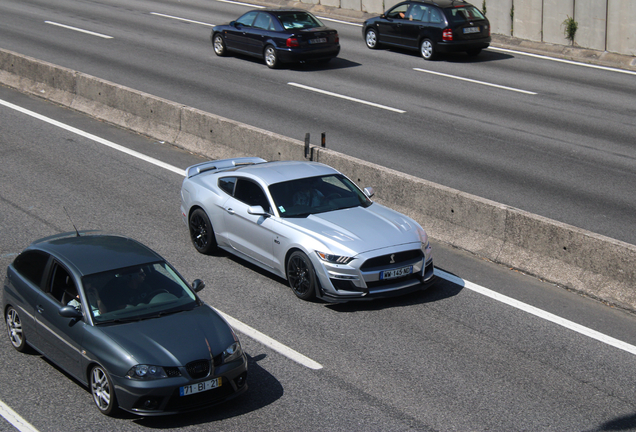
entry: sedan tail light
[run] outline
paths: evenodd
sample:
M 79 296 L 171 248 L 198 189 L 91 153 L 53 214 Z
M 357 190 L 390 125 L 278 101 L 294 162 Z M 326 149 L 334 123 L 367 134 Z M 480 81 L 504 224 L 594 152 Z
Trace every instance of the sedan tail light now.
M 443 30 L 442 39 L 445 41 L 451 41 L 453 40 L 453 36 L 452 29 L 451 29 L 448 28 Z
M 288 38 L 286 41 L 286 46 L 289 47 L 293 48 L 295 47 L 299 47 L 300 45 L 297 38 Z

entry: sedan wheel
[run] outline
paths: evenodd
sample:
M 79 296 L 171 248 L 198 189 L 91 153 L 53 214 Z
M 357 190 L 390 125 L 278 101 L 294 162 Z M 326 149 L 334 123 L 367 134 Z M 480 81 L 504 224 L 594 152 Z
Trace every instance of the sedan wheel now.
M 313 265 L 307 255 L 300 251 L 295 251 L 290 256 L 287 263 L 287 278 L 290 286 L 296 296 L 303 300 L 310 300 L 315 297 L 317 280 Z
M 264 60 L 266 64 L 269 68 L 273 69 L 277 68 L 280 64 L 280 62 L 278 58 L 276 50 L 272 45 L 267 45 L 264 51 Z
M 20 352 L 24 352 L 26 348 L 26 339 L 23 334 L 21 321 L 19 316 L 16 310 L 11 307 L 9 307 L 6 314 L 6 321 L 9 338 L 14 348 Z
M 98 409 L 105 415 L 112 415 L 116 412 L 117 406 L 116 398 L 112 384 L 107 372 L 100 366 L 94 366 L 90 373 L 90 389 Z
M 197 251 L 203 254 L 211 254 L 216 250 L 217 245 L 211 223 L 206 213 L 201 209 L 195 209 L 192 213 L 189 219 L 189 227 L 191 239 L 194 246 Z
M 371 49 L 375 49 L 378 48 L 378 39 L 377 32 L 373 29 L 368 29 L 366 32 L 365 40 L 367 47 Z
M 214 51 L 217 56 L 224 56 L 227 54 L 227 50 L 225 42 L 221 34 L 220 33 L 216 33 L 213 37 L 213 45 Z
M 425 60 L 432 60 L 435 56 L 435 51 L 434 46 L 431 40 L 429 39 L 424 39 L 421 43 L 420 47 L 420 51 L 422 56 Z

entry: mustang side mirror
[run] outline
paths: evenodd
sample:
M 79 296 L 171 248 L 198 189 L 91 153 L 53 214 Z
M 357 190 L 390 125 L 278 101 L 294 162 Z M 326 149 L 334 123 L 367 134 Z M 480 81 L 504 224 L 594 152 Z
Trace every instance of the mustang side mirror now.
M 370 198 L 374 196 L 375 192 L 373 187 L 365 187 L 363 191 L 364 191 L 365 195 Z
M 258 205 L 254 206 L 250 206 L 247 210 L 248 214 L 260 216 L 270 216 L 270 214 L 264 210 L 262 206 Z
M 193 290 L 196 292 L 198 292 L 205 288 L 205 284 L 201 279 L 197 279 L 193 281 L 192 286 Z
M 58 312 L 60 316 L 67 318 L 79 319 L 83 318 L 83 314 L 79 311 L 73 306 L 64 306 L 59 309 Z

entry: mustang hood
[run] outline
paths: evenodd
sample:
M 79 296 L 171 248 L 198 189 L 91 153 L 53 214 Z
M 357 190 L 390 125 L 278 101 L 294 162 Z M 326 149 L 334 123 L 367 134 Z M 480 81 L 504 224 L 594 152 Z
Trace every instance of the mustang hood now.
M 352 208 L 311 215 L 305 218 L 289 218 L 284 220 L 296 227 L 326 243 L 348 249 L 355 254 L 363 253 L 369 251 L 409 243 L 420 242 L 419 226 L 416 222 L 393 210 L 376 203 L 366 208 L 360 206 Z
M 183 366 L 192 361 L 203 359 L 210 359 L 220 353 L 233 343 L 234 339 L 225 321 L 207 305 L 201 305 L 190 311 L 184 311 L 162 317 L 105 327 L 101 330 L 115 343 L 119 345 L 132 356 L 137 364 L 152 364 L 162 366 Z

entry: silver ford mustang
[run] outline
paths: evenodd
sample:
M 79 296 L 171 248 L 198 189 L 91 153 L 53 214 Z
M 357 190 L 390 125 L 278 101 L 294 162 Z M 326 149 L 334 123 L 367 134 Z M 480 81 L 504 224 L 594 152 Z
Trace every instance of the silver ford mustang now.
M 259 158 L 238 158 L 206 162 L 189 167 L 181 189 L 181 211 L 183 219 L 189 229 L 193 245 L 200 253 L 211 254 L 220 248 L 286 279 L 296 296 L 305 300 L 319 298 L 331 303 L 403 294 L 425 288 L 433 278 L 433 262 L 427 234 L 417 222 L 404 215 L 370 200 L 374 193 L 371 187 L 362 190 L 343 174 L 328 166 L 316 162 L 288 161 L 268 162 Z

